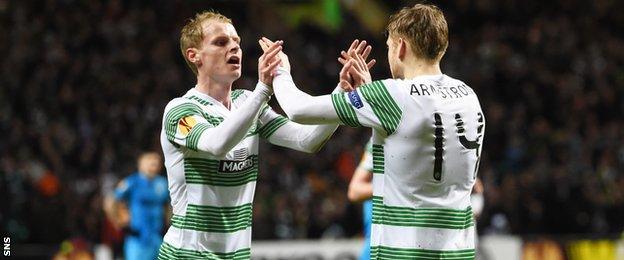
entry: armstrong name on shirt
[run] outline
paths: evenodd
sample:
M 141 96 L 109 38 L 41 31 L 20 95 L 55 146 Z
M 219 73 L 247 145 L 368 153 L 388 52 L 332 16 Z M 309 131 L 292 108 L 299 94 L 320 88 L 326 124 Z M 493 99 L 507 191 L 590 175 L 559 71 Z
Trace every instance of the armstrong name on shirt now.
M 460 98 L 475 94 L 473 90 L 464 84 L 456 86 L 449 87 L 445 86 L 438 86 L 422 84 L 411 84 L 410 95 L 416 95 L 420 96 L 427 95 L 438 95 L 443 98 Z

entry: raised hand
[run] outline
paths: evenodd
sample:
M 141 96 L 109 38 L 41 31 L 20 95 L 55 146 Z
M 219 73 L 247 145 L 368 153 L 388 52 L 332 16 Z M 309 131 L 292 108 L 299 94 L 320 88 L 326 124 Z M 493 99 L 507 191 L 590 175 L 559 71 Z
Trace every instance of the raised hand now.
M 258 70 L 259 80 L 267 86 L 271 86 L 276 69 L 281 62 L 282 61 L 278 55 L 281 51 L 283 42 L 282 41 L 278 41 L 269 45 L 268 45 L 266 49 L 263 48 L 264 53 L 259 57 L 258 64 Z
M 351 54 L 353 50 L 357 54 L 363 55 L 362 56 L 364 60 L 366 60 L 371 52 L 372 48 L 369 44 L 368 46 L 365 40 L 360 41 L 357 39 L 353 41 L 351 45 L 347 51 L 342 50 L 340 54 L 342 56 L 338 57 L 338 61 L 343 65 L 347 62 L 349 58 L 354 58 Z M 376 59 L 371 59 L 367 64 L 367 68 L 370 69 L 376 63 Z
M 347 92 L 352 91 L 356 88 L 362 85 L 373 82 L 366 63 L 361 55 L 357 54 L 353 54 L 356 58 L 350 58 L 345 64 L 340 72 L 339 77 L 340 83 L 340 87 Z
M 337 60 L 344 65 L 339 75 L 340 87 L 345 91 L 351 91 L 364 84 L 372 82 L 372 80 L 369 69 L 377 62 L 373 59 L 367 63 L 366 60 L 372 49 L 372 47 L 368 45 L 366 41 L 360 41 L 355 39 L 348 50 L 349 51 L 341 51 L 341 56 Z
M 291 68 L 288 57 L 283 51 L 280 51 L 278 55 L 281 60 L 281 66 L 289 72 L 290 72 Z M 262 49 L 265 51 L 269 48 L 270 45 L 274 43 L 273 41 L 265 37 L 262 37 L 258 42 Z

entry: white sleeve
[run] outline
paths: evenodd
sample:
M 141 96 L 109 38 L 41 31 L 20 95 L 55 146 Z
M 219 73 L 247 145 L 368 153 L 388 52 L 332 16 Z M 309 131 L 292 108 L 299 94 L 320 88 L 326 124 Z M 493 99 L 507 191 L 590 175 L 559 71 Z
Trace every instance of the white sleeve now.
M 309 153 L 318 152 L 338 127 L 336 124 L 328 125 L 304 125 L 293 122 L 275 112 L 269 108 L 261 115 L 260 120 L 261 127 L 259 129 L 260 136 L 268 140 L 270 143 L 300 151 Z
M 296 122 L 308 124 L 315 123 L 338 123 L 354 127 L 370 127 L 382 131 L 388 135 L 394 133 L 399 124 L 402 117 L 402 110 L 397 100 L 390 92 L 386 86 L 390 86 L 395 83 L 392 79 L 377 81 L 364 85 L 350 92 L 313 97 L 299 90 L 294 83 L 292 78 L 286 70 L 279 68 L 273 83 L 276 98 L 290 119 Z
M 289 72 L 281 67 L 278 67 L 278 75 L 274 77 L 273 84 L 275 95 L 280 105 L 289 118 L 297 123 L 308 124 L 337 124 L 341 123 L 333 107 L 331 96 L 329 95 L 318 96 L 314 97 L 298 89 L 293 80 Z
M 229 151 L 244 138 L 250 128 L 256 120 L 261 109 L 268 100 L 271 94 L 270 88 L 259 81 L 255 89 L 244 102 L 237 112 L 221 122 L 214 122 L 209 115 L 205 117 L 202 111 L 198 106 L 191 103 L 185 103 L 169 106 L 166 109 L 165 117 L 163 122 L 166 132 L 168 140 L 174 144 L 184 146 L 192 150 L 197 150 L 206 152 L 218 157 L 224 156 Z

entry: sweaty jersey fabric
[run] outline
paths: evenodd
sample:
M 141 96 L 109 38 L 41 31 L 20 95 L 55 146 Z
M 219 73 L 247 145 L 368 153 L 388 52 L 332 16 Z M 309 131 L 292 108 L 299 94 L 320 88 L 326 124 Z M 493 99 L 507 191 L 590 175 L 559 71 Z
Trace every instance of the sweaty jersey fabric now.
M 442 74 L 441 75 L 421 76 L 408 80 L 391 79 L 375 81 L 349 93 L 331 95 L 332 102 L 341 123 L 355 127 L 371 127 L 373 131 L 372 141 L 373 167 L 373 209 L 371 243 L 371 259 L 414 259 L 419 258 L 442 259 L 474 259 L 474 224 L 470 202 L 470 194 L 476 177 L 484 133 L 484 117 L 476 93 L 463 82 Z
M 164 225 L 164 208 L 169 199 L 169 194 L 167 188 L 167 179 L 161 176 L 155 176 L 152 180 L 137 172 L 122 180 L 114 192 L 115 199 L 127 202 L 130 213 L 130 230 L 126 237 L 124 246 L 125 256 L 128 259 L 154 259 L 157 255 L 159 247 L 162 241 L 161 233 Z
M 250 92 L 245 90 L 234 90 L 231 95 L 232 103 L 231 111 L 209 96 L 199 92 L 193 88 L 182 97 L 172 100 L 165 108 L 161 138 L 161 142 L 165 156 L 165 165 L 167 169 L 173 209 L 172 225 L 166 234 L 159 255 L 160 259 L 179 259 L 196 258 L 219 259 L 250 259 L 252 203 L 258 174 L 258 144 L 259 136 L 268 137 L 278 128 L 286 123 L 287 119 L 271 111 L 266 105 L 258 119 L 254 122 L 244 138 L 222 158 L 196 150 L 202 131 L 217 126 L 240 107 Z

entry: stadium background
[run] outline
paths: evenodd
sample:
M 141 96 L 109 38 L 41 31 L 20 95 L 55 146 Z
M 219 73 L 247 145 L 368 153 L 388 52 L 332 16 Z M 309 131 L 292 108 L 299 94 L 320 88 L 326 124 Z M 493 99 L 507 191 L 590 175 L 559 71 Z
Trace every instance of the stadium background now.
M 85 0 L 12 1 L 0 0 L 0 197 L 0 235 L 11 237 L 13 253 L 46 254 L 62 250 L 61 241 L 70 241 L 76 247 L 112 243 L 118 235 L 107 225 L 102 209 L 102 200 L 119 179 L 135 171 L 135 157 L 143 150 L 161 150 L 158 138 L 164 104 L 193 86 L 194 78 L 179 55 L 179 31 L 186 18 L 201 10 L 214 9 L 231 18 L 243 41 L 243 77 L 235 82 L 235 88 L 252 88 L 257 80 L 257 58 L 260 52 L 256 40 L 261 36 L 285 40 L 285 52 L 290 56 L 295 80 L 307 93 L 326 94 L 334 88 L 340 66 L 335 57 L 356 38 L 369 40 L 374 48 L 372 56 L 379 61 L 372 70 L 373 78 L 389 78 L 383 30 L 389 14 L 415 1 L 326 0 L 318 1 L 156 1 Z M 450 46 L 441 64 L 445 73 L 464 80 L 478 92 L 488 124 L 479 174 L 485 185 L 485 209 L 477 224 L 481 235 L 503 234 L 521 238 L 524 257 L 581 259 L 589 253 L 603 259 L 623 250 L 616 242 L 624 228 L 624 29 L 623 2 L 610 0 L 586 1 L 565 0 L 549 1 L 462 1 L 429 1 L 443 8 L 450 26 Z M 321 152 L 311 155 L 262 144 L 260 173 L 254 205 L 253 241 L 273 240 L 352 238 L 361 235 L 360 206 L 349 203 L 346 197 L 347 184 L 370 133 L 366 130 L 341 127 Z

